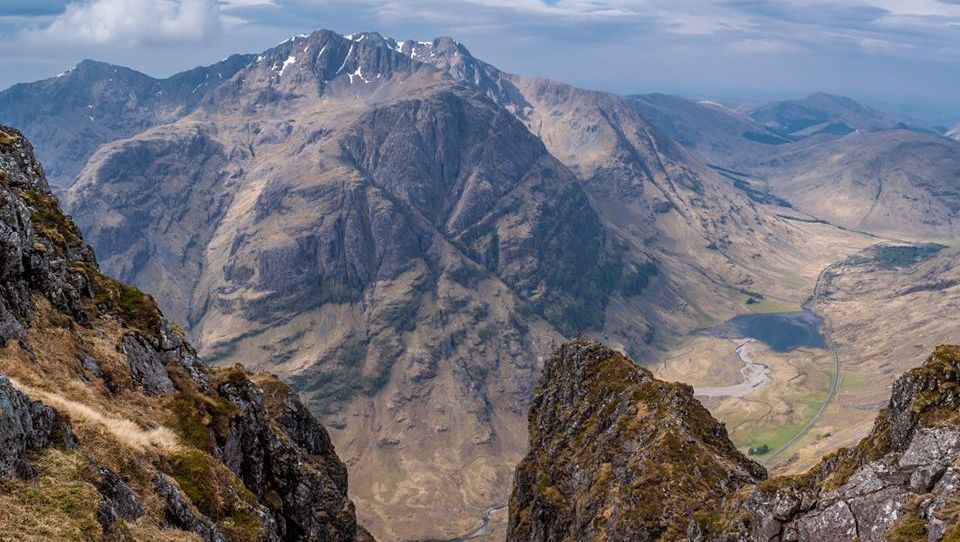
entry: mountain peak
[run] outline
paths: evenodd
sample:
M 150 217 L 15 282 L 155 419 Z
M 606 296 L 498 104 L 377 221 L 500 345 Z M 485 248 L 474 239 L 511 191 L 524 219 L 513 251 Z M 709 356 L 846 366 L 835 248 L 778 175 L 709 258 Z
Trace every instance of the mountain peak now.
M 577 340 L 562 346 L 546 364 L 530 410 L 530 452 L 517 468 L 514 491 L 510 503 L 509 541 L 572 540 L 674 540 L 684 538 L 690 512 L 703 507 L 719 508 L 725 494 L 766 478 L 765 468 L 743 456 L 728 439 L 726 431 L 693 396 L 693 389 L 686 385 L 662 382 L 627 358 L 597 342 Z

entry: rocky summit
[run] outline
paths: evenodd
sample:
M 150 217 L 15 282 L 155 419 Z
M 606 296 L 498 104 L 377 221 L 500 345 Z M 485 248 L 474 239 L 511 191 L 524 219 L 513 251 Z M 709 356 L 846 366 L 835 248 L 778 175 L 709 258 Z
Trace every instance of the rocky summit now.
M 0 125 L 0 405 L 0 531 L 4 540 L 29 541 L 338 541 L 371 540 L 357 524 L 353 505 L 347 496 L 347 474 L 325 430 L 282 382 L 273 376 L 249 374 L 239 367 L 213 369 L 202 363 L 180 330 L 163 316 L 152 298 L 102 274 L 72 220 L 62 213 L 27 140 L 16 130 Z
M 741 455 L 728 440 L 726 430 L 699 404 L 689 386 L 658 381 L 649 372 L 600 343 L 579 340 L 562 346 L 547 363 L 530 412 L 530 451 L 518 467 L 511 499 L 508 541 L 659 540 L 720 541 L 857 541 L 956 540 L 960 537 L 960 415 L 960 347 L 940 346 L 926 362 L 897 379 L 888 406 L 880 413 L 870 434 L 854 447 L 831 454 L 805 474 L 767 479 L 766 469 Z

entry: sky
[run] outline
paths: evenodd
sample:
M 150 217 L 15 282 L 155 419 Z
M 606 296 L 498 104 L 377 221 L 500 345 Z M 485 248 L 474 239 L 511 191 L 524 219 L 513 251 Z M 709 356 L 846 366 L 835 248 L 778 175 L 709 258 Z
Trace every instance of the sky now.
M 622 93 L 669 92 L 695 98 L 743 98 L 761 101 L 801 96 L 818 90 L 851 96 L 866 103 L 932 123 L 960 124 L 960 0 L 554 0 L 0 0 L 0 87 L 54 76 L 86 58 L 124 65 L 160 78 L 237 53 L 259 53 L 292 35 L 325 28 L 345 33 L 372 30 L 393 38 L 426 40 L 441 35 L 451 35 L 466 45 L 474 55 L 510 72 L 553 78 L 584 87 Z

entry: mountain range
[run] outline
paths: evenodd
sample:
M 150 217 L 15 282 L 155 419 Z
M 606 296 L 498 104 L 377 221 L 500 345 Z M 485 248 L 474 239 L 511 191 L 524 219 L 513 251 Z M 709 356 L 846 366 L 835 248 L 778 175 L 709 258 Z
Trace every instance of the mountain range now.
M 27 140 L 17 130 L 0 125 L 0 248 L 5 256 L 0 301 L 0 331 L 5 343 L 0 361 L 0 470 L 3 531 L 16 540 L 266 542 L 319 540 L 373 542 L 373 538 L 358 525 L 347 492 L 347 474 L 325 430 L 276 376 L 249 373 L 241 367 L 210 368 L 145 293 L 103 275 L 75 223 L 62 213 Z M 725 429 L 696 399 L 691 386 L 657 380 L 651 372 L 601 343 L 580 339 L 564 344 L 546 361 L 529 410 L 529 450 L 517 467 L 509 505 L 508 542 L 601 539 L 715 541 L 728 540 L 953 540 L 958 534 L 960 430 L 960 347 L 943 346 L 895 381 L 889 401 L 865 438 L 852 447 L 830 454 L 803 475 L 769 477 L 766 468 L 736 450 Z M 900 296 L 922 291 L 947 291 L 954 283 L 925 284 L 956 252 L 929 247 L 849 259 L 845 265 L 878 264 L 888 269 L 921 269 Z
M 360 519 L 380 540 L 448 539 L 469 531 L 486 510 L 505 504 L 515 465 L 527 451 L 527 409 L 547 352 L 578 334 L 597 338 L 647 364 L 694 331 L 727 320 L 757 298 L 799 308 L 824 268 L 875 243 L 874 235 L 937 240 L 953 235 L 957 143 L 843 98 L 821 94 L 744 111 L 663 95 L 621 97 L 543 79 L 508 74 L 476 58 L 457 40 L 397 41 L 372 33 L 345 35 L 321 31 L 292 38 L 258 55 L 240 55 L 160 81 L 121 67 L 86 61 L 54 79 L 15 86 L 0 93 L 0 119 L 19 126 L 35 142 L 53 185 L 108 272 L 151 293 L 211 362 L 278 374 L 324 423 L 351 473 L 350 491 Z
M 758 201 L 792 208 L 808 216 L 846 228 L 884 237 L 911 240 L 945 240 L 955 237 L 958 215 L 953 200 L 957 196 L 959 148 L 955 139 L 858 104 L 849 98 L 816 93 L 803 100 L 778 102 L 742 111 L 728 108 L 714 102 L 694 102 L 678 97 L 656 95 L 628 97 L 632 104 L 652 122 L 714 167 L 733 184 Z

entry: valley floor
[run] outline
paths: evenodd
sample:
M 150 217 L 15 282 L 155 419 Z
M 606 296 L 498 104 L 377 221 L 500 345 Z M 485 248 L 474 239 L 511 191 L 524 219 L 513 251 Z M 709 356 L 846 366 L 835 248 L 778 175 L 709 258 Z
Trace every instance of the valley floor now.
M 733 337 L 699 333 L 684 339 L 661 359 L 654 370 L 660 378 L 685 382 L 695 387 L 698 397 L 727 428 L 736 447 L 767 465 L 773 474 L 797 473 L 808 469 L 826 453 L 854 445 L 868 433 L 879 410 L 884 406 L 895 376 L 915 365 L 936 345 L 957 340 L 948 323 L 937 316 L 957 306 L 953 283 L 928 268 L 937 265 L 936 259 L 927 265 L 913 261 L 890 265 L 890 242 L 879 242 L 828 265 L 809 288 L 811 296 L 806 306 L 823 318 L 820 328 L 825 340 L 824 348 L 798 347 L 781 353 L 749 337 Z M 911 285 L 926 273 L 939 280 L 931 289 L 898 287 L 906 275 Z M 773 307 L 795 310 L 792 304 L 766 300 L 761 304 L 743 307 L 745 312 Z

